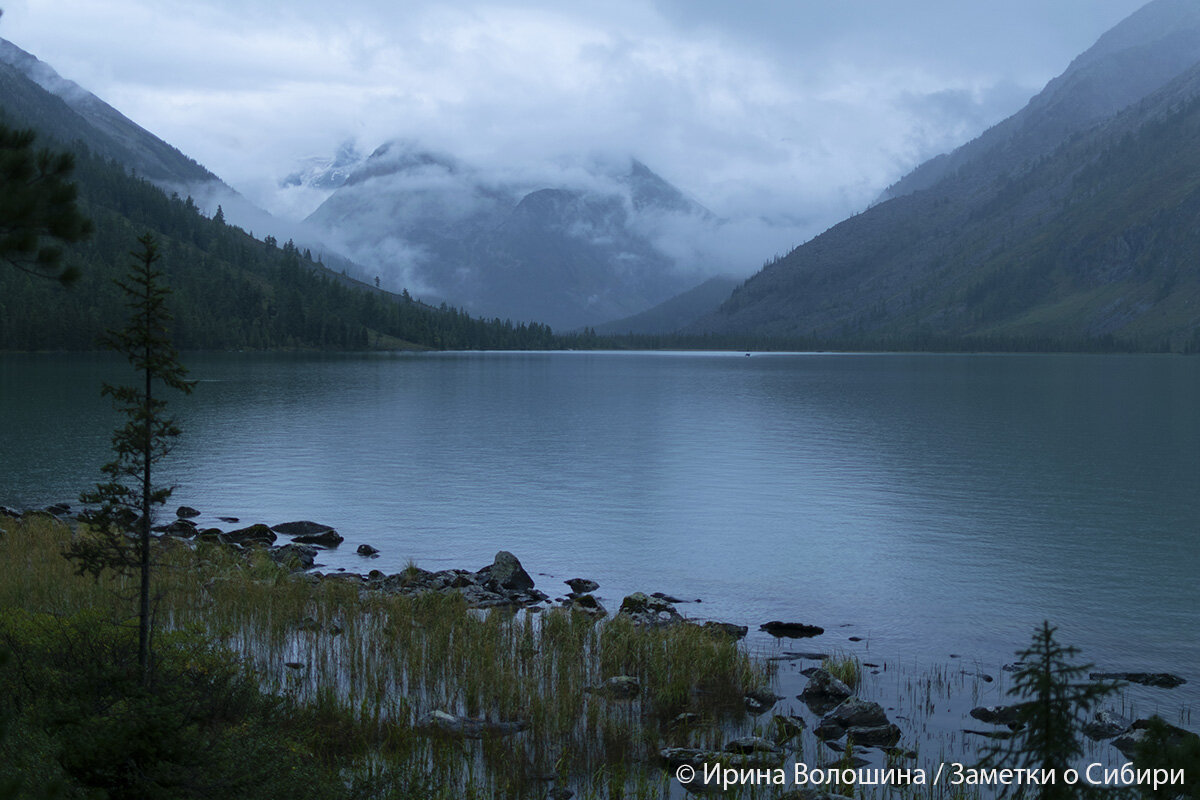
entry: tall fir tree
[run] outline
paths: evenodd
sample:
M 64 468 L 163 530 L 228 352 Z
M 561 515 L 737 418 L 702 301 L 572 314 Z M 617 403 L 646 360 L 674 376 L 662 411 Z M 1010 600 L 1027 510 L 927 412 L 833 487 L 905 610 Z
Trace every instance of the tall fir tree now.
M 102 395 L 111 397 L 127 420 L 113 435 L 114 460 L 101 467 L 108 480 L 80 496 L 83 503 L 100 507 L 83 515 L 89 534 L 76 540 L 64 554 L 75 562 L 80 572 L 98 576 L 106 570 L 138 574 L 139 667 L 144 685 L 151 679 L 150 541 L 154 507 L 165 503 L 173 491 L 170 487 L 153 485 L 153 467 L 168 454 L 181 431 L 166 413 L 167 403 L 155 391 L 159 386 L 189 394 L 195 383 L 186 379 L 187 370 L 181 365 L 167 329 L 171 317 L 165 304 L 170 291 L 162 282 L 163 275 L 155 266 L 160 257 L 153 235 L 147 233 L 137 240 L 141 249 L 130 253 L 134 260 L 126 278 L 118 282 L 131 315 L 125 328 L 107 333 L 105 345 L 125 356 L 140 378 L 138 386 L 103 385 Z
M 1049 782 L 1038 786 L 1040 800 L 1074 799 L 1092 792 L 1082 782 L 1071 786 L 1063 780 L 1066 770 L 1077 766 L 1076 760 L 1083 755 L 1082 726 L 1093 709 L 1105 698 L 1118 690 L 1119 683 L 1089 680 L 1088 675 L 1093 665 L 1071 663 L 1078 653 L 1077 648 L 1061 645 L 1055 638 L 1056 628 L 1046 621 L 1034 632 L 1029 648 L 1016 652 L 1020 662 L 1008 694 L 1019 700 L 1016 730 L 1012 739 L 985 749 L 982 765 L 989 768 L 1030 770 L 1054 778 Z M 1018 798 L 1025 794 L 1029 784 L 1017 783 L 1015 794 Z

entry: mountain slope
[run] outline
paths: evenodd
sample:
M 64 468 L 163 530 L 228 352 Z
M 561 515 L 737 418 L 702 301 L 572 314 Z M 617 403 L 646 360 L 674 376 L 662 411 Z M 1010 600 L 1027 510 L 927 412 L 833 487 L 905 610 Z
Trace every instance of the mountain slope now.
M 1019 168 L 1034 159 L 1049 153 L 1072 135 L 1106 119 L 1162 87 L 1195 63 L 1200 47 L 1200 4 L 1192 0 L 1154 0 L 1111 29 L 1029 102 L 1025 108 L 949 154 L 925 162 L 884 192 L 882 199 L 890 199 L 924 189 L 970 165 L 978 179 L 993 178 Z
M 666 253 L 658 240 L 679 225 L 699 228 L 716 223 L 712 215 L 638 161 L 574 172 L 572 184 L 548 184 L 532 179 L 497 179 L 448 155 L 426 151 L 413 143 L 391 142 L 381 147 L 307 219 L 356 260 L 379 269 L 392 283 L 412 286 L 420 295 L 448 298 L 479 314 L 524 320 L 537 319 L 564 328 L 592 325 L 641 311 L 695 284 L 698 279 Z
M 602 335 L 647 334 L 664 334 L 671 333 L 691 324 L 701 317 L 715 311 L 742 281 L 725 277 L 714 277 L 643 312 L 629 317 L 595 326 L 595 333 Z
M 993 153 L 968 161 L 930 187 L 881 203 L 825 232 L 753 276 L 715 313 L 693 327 L 692 331 L 814 337 L 821 341 L 909 347 L 948 346 L 1087 347 L 1192 348 L 1200 313 L 1200 264 L 1195 220 L 1200 208 L 1200 66 L 1194 66 L 1118 115 L 1069 137 L 1050 153 Z M 1044 121 L 1031 111 L 1022 123 L 1031 130 Z M 1171 9 L 1178 5 L 1159 1 L 1146 8 Z M 1190 61 L 1200 61 L 1200 45 Z
M 326 267 L 289 241 L 281 246 L 271 237 L 259 242 L 238 227 L 202 215 L 191 198 L 169 197 L 160 187 L 129 173 L 137 165 L 159 164 L 177 177 L 209 173 L 139 127 L 123 139 L 111 131 L 124 125 L 118 112 L 81 113 L 7 62 L 0 62 L 0 122 L 15 127 L 32 127 L 38 132 L 38 146 L 75 150 L 80 209 L 96 223 L 93 236 L 67 250 L 66 262 L 81 267 L 82 277 L 71 290 L 0 263 L 0 350 L 92 350 L 105 330 L 120 326 L 128 313 L 113 280 L 125 274 L 130 251 L 139 235 L 151 231 L 159 241 L 175 319 L 172 334 L 177 347 L 192 349 L 291 348 L 354 349 L 408 347 L 503 348 L 558 347 L 546 325 L 521 326 L 474 319 L 454 309 L 435 309 L 411 299 L 370 288 Z

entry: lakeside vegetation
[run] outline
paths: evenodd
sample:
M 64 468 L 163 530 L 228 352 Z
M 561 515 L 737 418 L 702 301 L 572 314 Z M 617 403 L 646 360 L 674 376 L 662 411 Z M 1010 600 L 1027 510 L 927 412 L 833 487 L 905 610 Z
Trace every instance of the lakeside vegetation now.
M 540 614 L 469 610 L 461 598 L 434 594 L 416 597 L 363 592 L 352 581 L 313 580 L 278 566 L 260 549 L 243 554 L 220 544 L 191 546 L 167 537 L 155 541 L 155 677 L 148 687 L 140 687 L 133 599 L 137 580 L 107 573 L 96 580 L 78 576 L 62 554 L 75 534 L 48 514 L 0 521 L 0 647 L 10 655 L 0 671 L 0 718 L 7 720 L 7 734 L 0 742 L 0 782 L 23 781 L 23 796 L 98 797 L 521 797 L 576 782 L 595 796 L 659 796 L 665 774 L 646 770 L 661 743 L 691 734 L 709 746 L 720 746 L 720 719 L 744 716 L 743 694 L 769 684 L 769 671 L 746 656 L 731 637 L 692 625 L 644 629 L 621 617 L 599 624 L 583 613 L 551 608 Z M 529 725 L 525 733 L 472 740 L 418 729 L 422 717 L 436 711 Z M 584 691 L 618 674 L 637 678 L 642 692 L 630 700 Z M 684 711 L 697 712 L 716 726 L 681 734 L 670 723 Z

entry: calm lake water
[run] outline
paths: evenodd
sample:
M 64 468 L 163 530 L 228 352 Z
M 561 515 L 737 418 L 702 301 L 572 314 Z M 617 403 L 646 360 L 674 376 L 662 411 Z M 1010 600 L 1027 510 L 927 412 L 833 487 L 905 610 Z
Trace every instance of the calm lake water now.
M 199 383 L 193 396 L 171 401 L 185 434 L 160 474 L 178 487 L 170 505 L 193 504 L 213 523 L 218 515 L 239 516 L 243 523 L 311 519 L 336 525 L 348 542 L 319 559 L 330 569 L 400 571 L 410 559 L 429 569 L 484 566 L 499 549 L 512 550 L 552 597 L 572 577 L 594 578 L 610 611 L 629 590 L 659 591 L 704 602 L 679 607 L 686 615 L 757 625 L 773 618 L 824 625 L 825 636 L 795 644 L 931 664 L 955 655 L 994 672 L 1045 618 L 1061 626 L 1062 640 L 1105 669 L 1175 671 L 1191 681 L 1171 694 L 1144 692 L 1142 703 L 1195 703 L 1200 682 L 1200 359 L 1173 357 L 614 353 L 470 353 L 371 356 L 193 355 L 184 357 Z M 122 363 L 84 356 L 3 356 L 0 364 L 0 503 L 25 508 L 71 499 L 99 478 L 116 418 L 98 392 L 100 380 L 127 381 Z M 369 562 L 353 552 L 364 541 L 382 550 Z

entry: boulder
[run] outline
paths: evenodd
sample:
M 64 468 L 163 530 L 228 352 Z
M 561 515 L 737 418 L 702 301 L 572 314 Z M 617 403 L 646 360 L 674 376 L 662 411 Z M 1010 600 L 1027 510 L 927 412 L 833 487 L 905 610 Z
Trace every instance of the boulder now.
M 489 579 L 504 589 L 515 590 L 523 590 L 532 589 L 535 585 L 533 580 L 523 568 L 516 556 L 507 551 L 499 551 L 496 555 L 493 563 L 488 570 Z
M 776 744 L 781 745 L 800 735 L 807 725 L 801 717 L 790 715 L 781 715 L 777 714 L 772 717 L 770 728 L 772 738 Z
M 872 746 L 892 746 L 899 740 L 900 730 L 890 723 L 883 708 L 877 703 L 850 697 L 823 716 L 813 733 L 820 739 L 837 739 L 847 734 L 852 735 L 856 743 Z
M 1110 710 L 1105 709 L 1096 713 L 1092 719 L 1082 725 L 1081 729 L 1084 734 L 1095 741 L 1113 738 L 1130 730 L 1132 724 L 1130 720 Z
M 578 594 L 584 594 L 594 592 L 599 588 L 599 584 L 592 580 L 580 578 L 572 578 L 563 582 L 569 586 L 572 592 Z
M 630 617 L 638 625 L 666 625 L 681 622 L 682 618 L 671 603 L 663 599 L 647 595 L 641 592 L 636 592 L 625 597 L 617 614 Z
M 822 714 L 833 709 L 852 696 L 853 692 L 846 684 L 822 668 L 815 667 L 804 671 L 810 681 L 798 697 L 815 713 Z
M 228 532 L 223 535 L 228 542 L 243 545 L 256 544 L 269 545 L 274 543 L 277 538 L 270 528 L 264 524 L 255 524 L 247 527 Z
M 716 631 L 727 635 L 735 639 L 742 639 L 748 634 L 748 627 L 725 622 L 713 621 L 705 621 L 702 627 L 706 629 Z
M 200 512 L 195 508 L 188 506 L 179 506 L 176 511 L 176 516 L 179 518 L 191 518 L 199 516 Z
M 334 548 L 344 541 L 344 537 L 335 530 L 331 529 L 318 533 L 296 535 L 293 539 L 294 543 L 317 545 L 327 548 Z
M 5 506 L 0 505 L 0 516 L 5 516 L 14 519 L 19 519 L 21 516 L 21 512 Z
M 818 626 L 792 622 L 784 622 L 775 620 L 760 625 L 760 629 L 775 637 L 784 638 L 804 638 L 817 636 L 824 633 L 824 629 Z
M 1138 719 L 1132 725 L 1129 731 L 1113 739 L 1110 743 L 1127 758 L 1132 760 L 1142 742 L 1148 738 L 1150 728 L 1152 724 L 1152 719 Z M 1196 742 L 1197 734 L 1165 722 L 1158 718 L 1158 722 L 1163 726 L 1167 747 L 1177 747 L 1188 741 Z
M 359 544 L 356 550 L 356 553 L 365 557 L 376 557 L 379 553 L 378 549 L 368 544 Z
M 161 533 L 188 538 L 195 536 L 198 533 L 196 524 L 189 519 L 177 519 L 166 525 L 156 526 L 153 530 Z
M 226 516 L 219 516 L 218 520 L 226 523 L 233 524 L 240 522 L 240 520 L 238 517 Z
M 586 614 L 594 618 L 598 619 L 606 616 L 608 612 L 605 608 L 593 595 L 589 593 L 567 598 L 563 603 L 563 607 Z
M 302 571 L 310 569 L 315 565 L 315 560 L 318 550 L 315 546 L 293 543 L 289 543 L 278 547 L 271 548 L 269 552 L 271 558 L 277 563 L 293 571 Z
M 301 521 L 286 522 L 271 526 L 271 530 L 280 534 L 296 536 L 301 535 L 311 535 L 318 534 L 333 530 L 332 526 L 305 520 Z
M 746 693 L 743 698 L 747 711 L 752 714 L 760 714 L 770 709 L 781 698 L 770 691 L 765 689 L 758 689 Z
M 1016 705 L 1006 706 L 1000 705 L 974 708 L 969 712 L 970 716 L 985 723 L 1012 726 L 1020 725 L 1021 704 Z

